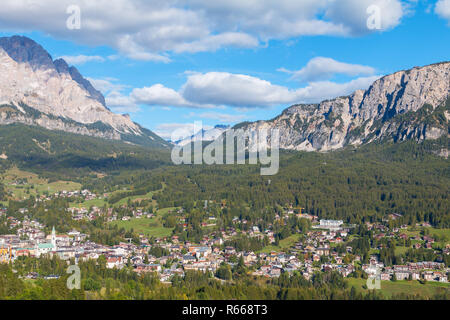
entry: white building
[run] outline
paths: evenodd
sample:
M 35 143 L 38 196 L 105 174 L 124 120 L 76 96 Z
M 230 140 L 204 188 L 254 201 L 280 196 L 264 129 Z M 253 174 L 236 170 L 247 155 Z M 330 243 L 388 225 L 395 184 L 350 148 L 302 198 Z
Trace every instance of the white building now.
M 312 227 L 315 228 L 326 229 L 335 230 L 339 230 L 341 227 L 343 223 L 343 221 L 341 220 L 326 220 L 322 219 L 321 221 L 320 219 L 320 224 L 316 226 Z

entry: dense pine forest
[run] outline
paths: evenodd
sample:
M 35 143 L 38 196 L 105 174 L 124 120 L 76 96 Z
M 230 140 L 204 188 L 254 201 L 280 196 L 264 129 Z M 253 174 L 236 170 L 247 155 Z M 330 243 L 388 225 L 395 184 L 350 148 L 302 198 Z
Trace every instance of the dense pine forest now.
M 48 300 L 77 300 L 94 299 L 123 300 L 186 300 L 228 300 L 232 299 L 247 300 L 378 300 L 386 299 L 381 293 L 374 290 L 362 293 L 357 291 L 348 281 L 338 274 L 333 272 L 315 274 L 312 281 L 307 281 L 299 273 L 290 276 L 286 273 L 275 279 L 258 279 L 245 275 L 246 269 L 240 262 L 230 271 L 230 279 L 225 282 L 215 279 L 210 275 L 201 272 L 187 271 L 184 277 L 174 278 L 171 287 L 161 283 L 155 274 L 138 275 L 127 268 L 120 270 L 106 269 L 105 259 L 101 257 L 97 261 L 81 262 L 79 266 L 83 276 L 80 290 L 67 290 L 66 283 L 69 276 L 65 274 L 66 263 L 57 259 L 44 259 L 20 258 L 14 265 L 15 273 L 9 265 L 0 265 L 0 299 Z M 444 290 L 432 296 L 402 293 L 392 296 L 393 299 L 449 299 L 449 293 Z M 43 275 L 62 276 L 58 279 L 48 280 L 24 281 L 19 278 L 31 271 Z

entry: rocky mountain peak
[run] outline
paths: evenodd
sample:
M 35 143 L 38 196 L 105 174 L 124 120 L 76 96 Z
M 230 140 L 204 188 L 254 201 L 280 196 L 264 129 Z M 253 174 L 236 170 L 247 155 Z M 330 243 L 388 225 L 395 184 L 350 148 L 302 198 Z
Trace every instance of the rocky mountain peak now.
M 65 73 L 66 74 L 70 74 L 70 68 L 66 61 L 65 60 L 60 58 L 53 61 L 53 63 L 57 71 L 61 74 Z
M 9 124 L 18 122 L 33 125 L 38 125 L 53 130 L 60 130 L 120 140 L 126 137 L 134 143 L 137 141 L 152 144 L 156 141 L 163 146 L 167 145 L 164 141 L 149 131 L 144 129 L 127 117 L 113 113 L 106 106 L 105 99 L 101 92 L 95 89 L 90 82 L 81 75 L 77 68 L 70 66 L 62 59 L 53 60 L 51 56 L 43 47 L 27 37 L 15 36 L 0 38 L 0 75 L 0 104 L 10 107 L 2 110 L 17 110 L 13 112 L 0 112 L 0 124 Z
M 31 39 L 23 36 L 13 36 L 0 38 L 0 46 L 12 59 L 18 63 L 28 63 L 33 69 L 35 71 L 39 69 L 44 70 L 55 70 L 60 74 L 67 74 L 87 91 L 88 91 L 91 98 L 96 100 L 106 107 L 106 102 L 103 94 L 94 88 L 90 82 L 81 75 L 77 68 L 68 65 L 64 59 L 59 59 L 53 60 L 50 54 L 40 45 Z
M 10 37 L 0 37 L 0 47 L 4 49 L 7 54 L 14 60 L 19 63 L 29 63 L 31 67 L 35 70 L 42 68 L 54 68 L 53 60 L 50 54 L 40 45 L 31 39 L 27 37 L 21 36 L 14 36 Z
M 275 128 L 280 130 L 282 148 L 289 149 L 311 151 L 327 151 L 342 148 L 348 145 L 359 145 L 378 140 L 386 140 L 401 141 L 413 139 L 419 142 L 425 140 L 449 136 L 448 120 L 450 116 L 450 62 L 443 62 L 422 67 L 416 67 L 409 70 L 401 71 L 385 76 L 377 80 L 366 90 L 359 90 L 346 97 L 341 97 L 316 104 L 302 104 L 291 106 L 275 119 L 270 121 L 263 121 L 247 124 L 243 128 Z

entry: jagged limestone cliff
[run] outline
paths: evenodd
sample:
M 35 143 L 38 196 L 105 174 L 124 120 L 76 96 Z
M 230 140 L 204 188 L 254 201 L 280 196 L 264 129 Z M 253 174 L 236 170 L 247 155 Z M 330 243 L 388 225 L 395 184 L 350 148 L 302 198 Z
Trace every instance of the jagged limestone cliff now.
M 244 129 L 276 128 L 280 130 L 281 142 L 281 147 L 286 149 L 312 151 L 326 151 L 338 149 L 350 145 L 359 145 L 378 140 L 384 140 L 403 141 L 409 139 L 413 139 L 419 142 L 428 139 L 435 139 L 449 135 L 448 121 L 450 116 L 450 62 L 445 62 L 422 67 L 417 67 L 410 70 L 398 72 L 375 81 L 369 89 L 365 91 L 360 90 L 347 97 L 341 97 L 318 104 L 295 105 L 287 109 L 278 117 L 270 121 L 261 121 L 238 126 Z
M 129 117 L 111 112 L 106 106 L 104 96 L 93 87 L 89 81 L 84 78 L 75 67 L 69 67 L 65 61 L 60 59 L 54 61 L 45 49 L 29 38 L 18 36 L 0 38 L 0 103 L 0 124 L 22 123 L 30 125 L 37 125 L 53 130 L 58 130 L 110 139 L 130 141 L 139 141 L 149 144 L 158 144 L 162 146 L 167 146 L 166 142 L 148 130 L 144 129 L 132 121 Z

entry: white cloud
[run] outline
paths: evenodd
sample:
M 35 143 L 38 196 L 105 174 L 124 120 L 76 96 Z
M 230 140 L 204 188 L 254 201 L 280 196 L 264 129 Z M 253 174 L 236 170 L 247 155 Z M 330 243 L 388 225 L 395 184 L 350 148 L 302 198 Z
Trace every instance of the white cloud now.
M 340 0 L 336 1 L 331 1 L 326 10 L 325 16 L 335 22 L 344 26 L 349 29 L 351 34 L 356 35 L 366 34 L 372 31 L 367 27 L 367 22 L 372 13 L 367 12 L 368 8 L 372 6 L 379 8 L 380 27 L 379 31 L 385 31 L 393 28 L 399 25 L 402 17 L 403 17 L 411 6 L 407 1 L 391 0 Z
M 112 109 L 112 111 L 119 113 L 132 113 L 140 111 L 140 109 L 138 105 L 133 99 L 128 96 L 122 94 L 121 92 L 117 91 L 112 91 L 105 97 L 106 101 L 106 105 Z
M 120 52 L 121 52 L 131 59 L 135 60 L 144 61 L 151 61 L 167 63 L 171 61 L 169 57 L 162 55 L 146 51 L 143 47 L 139 45 L 134 41 L 130 35 L 125 35 L 117 40 L 117 45 Z
M 328 81 L 312 82 L 307 86 L 296 91 L 296 100 L 292 103 L 315 103 L 320 102 L 324 100 L 331 99 L 342 96 L 346 96 L 352 93 L 357 90 L 363 89 L 367 89 L 374 81 L 378 80 L 381 76 L 371 76 L 369 77 L 363 77 L 357 78 L 348 82 L 343 83 L 339 83 Z
M 193 105 L 187 101 L 176 91 L 170 88 L 165 87 L 161 84 L 157 84 L 150 87 L 138 88 L 133 90 L 131 94 L 131 98 L 137 103 L 149 105 L 167 106 L 182 107 L 193 107 Z
M 138 105 L 133 98 L 124 94 L 123 91 L 130 87 L 123 84 L 118 83 L 119 80 L 114 78 L 109 78 L 99 79 L 87 78 L 90 83 L 105 96 L 106 104 L 109 107 L 115 112 L 120 113 L 131 113 L 139 111 L 140 109 Z
M 82 55 L 79 55 L 75 56 L 62 56 L 58 58 L 64 59 L 69 65 L 80 65 L 84 64 L 88 62 L 102 62 L 106 61 L 106 59 L 100 56 L 90 56 Z
M 380 76 L 363 77 L 344 83 L 337 83 L 328 81 L 312 82 L 305 87 L 297 89 L 290 89 L 286 87 L 272 84 L 268 81 L 246 75 L 225 73 L 223 72 L 209 72 L 211 73 L 191 75 L 182 89 L 182 94 L 185 99 L 196 104 L 203 104 L 224 105 L 241 108 L 246 108 L 257 107 L 261 108 L 283 104 L 319 102 L 323 100 L 350 94 L 355 90 L 368 88 Z
M 213 51 L 227 47 L 251 48 L 273 39 L 284 39 L 316 35 L 353 36 L 373 32 L 366 27 L 367 14 L 366 9 L 371 4 L 379 5 L 382 10 L 382 25 L 385 30 L 398 25 L 405 11 L 401 0 L 269 0 L 217 0 L 213 1 L 195 0 L 100 0 L 96 1 L 86 0 L 21 0 L 2 0 L 2 8 L 0 12 L 0 30 L 14 32 L 41 31 L 54 37 L 70 40 L 83 44 L 99 46 L 104 45 L 114 48 L 121 54 L 137 60 L 146 60 L 166 63 L 171 61 L 170 53 Z M 65 13 L 69 5 L 78 5 L 81 10 L 81 30 L 70 30 L 65 26 L 69 15 Z
M 157 106 L 167 109 L 167 107 L 200 107 L 219 108 L 225 105 L 233 107 L 238 111 L 257 107 L 262 108 L 275 105 L 301 103 L 314 103 L 340 96 L 347 95 L 359 89 L 366 89 L 381 76 L 360 77 L 345 83 L 337 83 L 329 81 L 310 82 L 307 86 L 297 89 L 291 89 L 273 84 L 268 81 L 246 75 L 217 72 L 203 73 L 188 73 L 188 78 L 184 86 L 178 91 L 159 84 L 148 87 L 134 89 L 131 94 L 127 96 L 117 91 L 111 91 L 107 96 L 107 105 L 117 112 L 132 112 L 139 111 L 139 105 L 146 105 Z M 173 139 L 175 134 L 177 141 L 196 134 L 200 129 L 195 127 L 195 123 L 165 123 L 157 126 L 155 133 L 167 140 Z M 186 118 L 205 119 L 213 119 L 216 123 L 231 124 L 246 120 L 246 115 L 242 113 L 232 114 L 214 111 L 190 112 Z M 114 83 L 108 84 L 107 79 L 97 83 L 102 84 L 104 90 L 114 88 Z M 203 129 L 208 130 L 214 127 L 204 125 Z
M 337 61 L 333 59 L 324 57 L 317 57 L 310 60 L 305 67 L 297 71 L 290 71 L 282 68 L 278 70 L 292 74 L 292 79 L 295 79 L 306 82 L 328 80 L 337 74 L 342 74 L 350 76 L 371 75 L 375 74 L 375 69 L 371 67 L 362 65 L 345 63 Z
M 240 122 L 246 118 L 246 115 L 242 114 L 230 114 L 215 112 L 205 112 L 201 113 L 190 113 L 189 116 L 201 119 L 210 119 L 214 120 L 218 123 L 225 124 Z
M 207 73 L 187 73 L 188 77 L 185 83 L 179 91 L 166 87 L 160 83 L 149 87 L 135 88 L 128 96 L 121 93 L 125 86 L 106 80 L 91 80 L 94 86 L 106 94 L 107 105 L 116 110 L 125 110 L 132 113 L 141 105 L 164 107 L 182 107 L 187 108 L 222 109 L 227 106 L 232 107 L 239 111 L 244 111 L 254 108 L 263 108 L 285 104 L 302 103 L 315 103 L 340 96 L 348 95 L 359 89 L 366 89 L 381 76 L 360 77 L 347 82 L 341 83 L 329 81 L 317 81 L 309 82 L 307 86 L 295 89 L 273 84 L 266 80 L 247 75 L 222 72 L 211 72 Z M 242 120 L 242 116 L 211 112 L 204 112 L 196 115 L 201 118 L 214 119 L 219 119 L 225 124 Z
M 232 46 L 242 48 L 249 48 L 258 46 L 259 42 L 256 38 L 244 33 L 229 32 L 217 35 L 212 35 L 200 40 L 189 43 L 181 43 L 174 48 L 174 52 L 189 52 L 191 53 L 207 51 L 215 51 L 219 49 L 224 46 Z
M 437 14 L 441 17 L 448 20 L 448 21 L 450 25 L 450 0 L 439 0 L 436 4 L 435 10 L 436 14 Z
M 181 91 L 183 97 L 187 100 L 200 105 L 204 104 L 223 105 L 238 107 L 261 107 L 274 105 L 283 103 L 287 103 L 293 100 L 293 96 L 295 96 L 295 92 L 285 87 L 274 85 L 267 81 L 252 76 L 222 72 L 211 72 L 204 74 L 194 74 L 189 76 L 187 81 Z
M 239 0 L 213 1 L 191 0 L 190 3 L 193 8 L 205 13 L 214 29 L 220 31 L 238 29 L 243 32 L 255 35 L 264 41 L 272 39 L 282 39 L 306 35 L 321 35 L 325 34 L 334 35 L 342 35 L 346 33 L 345 27 L 336 24 L 332 21 L 321 20 L 318 16 L 322 14 L 326 8 L 332 1 L 328 0 L 269 0 L 265 1 L 255 0 L 249 0 L 243 1 Z
M 87 78 L 96 89 L 100 91 L 105 95 L 106 95 L 111 92 L 114 91 L 120 92 L 129 87 L 129 86 L 118 83 L 118 79 L 112 78 L 105 78 L 101 79 Z

